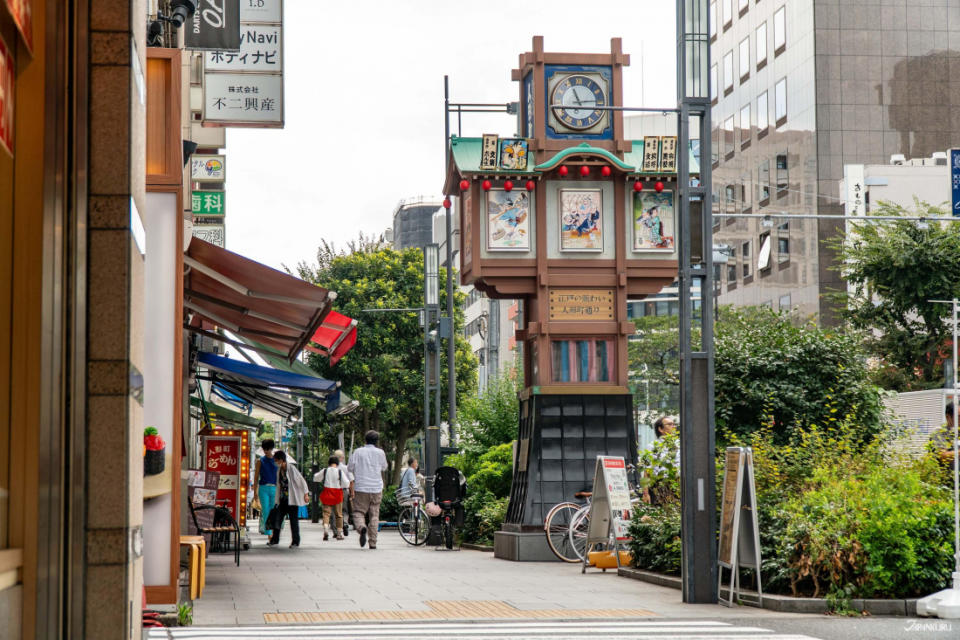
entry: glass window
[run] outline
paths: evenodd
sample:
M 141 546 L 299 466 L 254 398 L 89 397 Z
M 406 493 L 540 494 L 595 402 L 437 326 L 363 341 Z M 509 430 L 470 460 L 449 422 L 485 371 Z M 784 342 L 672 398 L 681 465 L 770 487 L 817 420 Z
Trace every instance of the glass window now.
M 735 283 L 737 280 L 737 268 L 735 264 L 731 264 L 727 266 L 727 279 L 728 283 Z
M 745 262 L 750 258 L 751 254 L 751 241 L 748 240 L 742 243 L 741 248 L 741 255 Z
M 732 4 L 732 0 L 723 0 L 723 19 L 724 27 L 729 26 L 732 22 L 733 17 Z
M 742 13 L 748 9 L 749 5 L 749 0 L 738 0 L 738 10 L 741 14 Z
M 752 124 L 751 119 L 751 105 L 748 103 L 741 108 L 740 113 L 741 146 L 750 141 L 752 134 L 751 128 Z
M 761 63 L 765 62 L 767 58 L 767 23 L 763 22 L 760 26 L 757 27 L 755 35 L 756 43 L 756 62 L 759 69 Z
M 719 126 L 714 126 L 712 130 L 711 159 L 714 164 L 718 163 L 721 153 L 721 139 Z
M 727 185 L 725 188 L 725 193 L 726 211 L 733 213 L 738 211 L 736 199 L 736 190 L 735 185 Z
M 606 339 L 580 339 L 576 340 L 552 340 L 552 373 L 554 382 L 610 382 L 614 377 L 614 356 L 613 341 Z
M 758 132 L 764 132 L 768 127 L 768 93 L 765 91 L 759 95 L 757 101 L 757 124 Z
M 752 208 L 752 180 L 750 175 L 746 175 L 741 178 L 741 187 L 740 192 L 743 210 L 748 211 Z
M 774 14 L 773 20 L 774 30 L 774 45 L 775 55 L 778 55 L 781 49 L 785 47 L 785 39 L 786 35 L 785 30 L 785 6 L 778 9 Z
M 718 76 L 718 68 L 717 64 L 713 64 L 710 69 L 710 94 L 711 100 L 717 100 Z
M 758 171 L 758 199 L 761 203 L 770 198 L 770 164 L 769 160 L 765 160 L 760 163 Z
M 724 78 L 723 78 L 725 93 L 732 90 L 734 78 L 733 53 L 734 52 L 730 51 L 724 55 L 723 62 L 723 70 Z
M 751 266 L 749 262 L 744 262 L 742 265 L 742 270 L 743 278 L 748 278 L 751 274 Z
M 739 73 L 741 80 L 748 76 L 750 71 L 750 45 L 749 36 L 740 42 L 739 49 Z
M 786 78 L 783 78 L 775 84 L 775 122 L 778 127 L 787 117 L 787 95 Z
M 715 37 L 717 32 L 716 23 L 717 25 L 717 6 L 715 1 L 710 2 L 708 12 L 709 34 L 711 38 Z
M 777 198 L 784 197 L 788 194 L 789 188 L 788 161 L 788 157 L 786 153 L 776 155 L 776 174 Z
M 790 294 L 785 294 L 780 297 L 778 302 L 780 310 L 789 310 L 791 306 L 791 298 Z
M 789 260 L 790 252 L 790 242 L 789 237 L 781 236 L 778 239 L 778 262 L 785 262 Z
M 732 115 L 724 121 L 723 134 L 723 147 L 726 157 L 734 153 L 734 117 Z

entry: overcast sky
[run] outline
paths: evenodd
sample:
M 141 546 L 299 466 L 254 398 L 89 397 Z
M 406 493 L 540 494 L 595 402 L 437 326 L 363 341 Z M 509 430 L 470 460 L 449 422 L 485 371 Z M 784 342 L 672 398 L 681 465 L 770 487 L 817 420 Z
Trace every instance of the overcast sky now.
M 621 37 L 632 64 L 624 72 L 624 102 L 630 106 L 675 106 L 675 22 L 673 1 L 583 0 L 461 2 L 448 0 L 389 0 L 338 2 L 327 0 L 286 0 L 284 28 L 285 126 L 283 130 L 228 129 L 227 137 L 227 248 L 276 268 L 303 260 L 313 261 L 322 238 L 341 248 L 360 232 L 380 234 L 392 224 L 392 211 L 400 199 L 440 193 L 443 180 L 443 75 L 450 75 L 451 101 L 504 103 L 519 100 L 518 84 L 509 79 L 520 53 L 531 50 L 533 35 L 544 35 L 546 51 L 609 52 L 610 37 Z M 515 134 L 515 116 L 464 116 L 462 135 Z

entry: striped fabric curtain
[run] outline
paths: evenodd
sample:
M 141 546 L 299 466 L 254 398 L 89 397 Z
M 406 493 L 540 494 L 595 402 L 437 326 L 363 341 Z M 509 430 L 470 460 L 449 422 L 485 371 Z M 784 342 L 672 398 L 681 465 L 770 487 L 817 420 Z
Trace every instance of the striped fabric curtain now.
M 554 340 L 552 344 L 552 381 L 557 382 L 610 382 L 614 376 L 613 341 L 608 339 L 582 339 L 580 340 Z

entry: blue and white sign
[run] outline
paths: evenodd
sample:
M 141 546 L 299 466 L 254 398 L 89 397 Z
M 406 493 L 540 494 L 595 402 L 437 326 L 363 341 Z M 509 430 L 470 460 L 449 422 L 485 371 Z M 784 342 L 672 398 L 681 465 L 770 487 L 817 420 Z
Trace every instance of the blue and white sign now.
M 949 152 L 949 159 L 951 186 L 951 210 L 953 216 L 960 216 L 960 149 L 953 148 Z

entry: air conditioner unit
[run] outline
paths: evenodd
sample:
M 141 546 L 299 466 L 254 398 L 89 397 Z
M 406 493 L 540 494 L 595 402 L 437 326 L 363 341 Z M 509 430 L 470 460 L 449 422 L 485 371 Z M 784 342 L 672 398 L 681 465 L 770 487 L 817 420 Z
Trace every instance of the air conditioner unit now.
M 906 158 L 904 154 L 893 154 L 890 158 L 890 163 L 893 165 L 897 165 L 901 166 L 906 164 Z
M 932 157 L 936 166 L 947 166 L 948 162 L 947 153 L 945 152 L 933 152 Z

